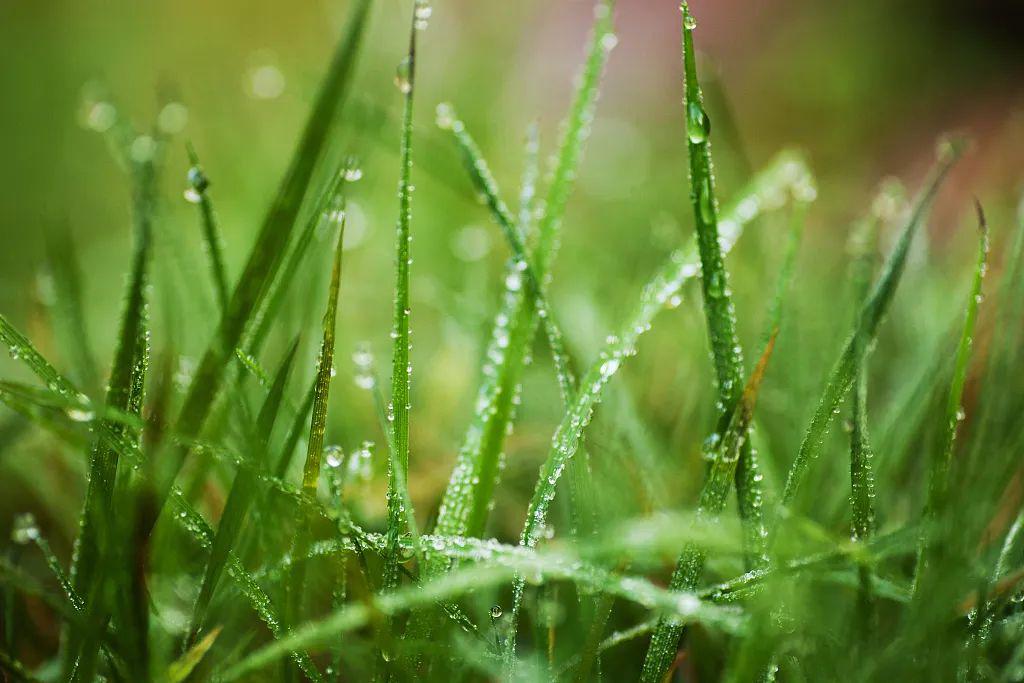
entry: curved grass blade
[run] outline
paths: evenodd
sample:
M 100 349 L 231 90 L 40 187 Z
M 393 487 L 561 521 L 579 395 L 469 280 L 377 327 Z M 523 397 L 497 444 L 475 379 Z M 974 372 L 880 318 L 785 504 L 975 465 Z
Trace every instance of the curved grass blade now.
M 228 554 L 234 547 L 256 493 L 257 481 L 251 470 L 241 469 L 232 483 L 218 527 L 212 543 L 199 593 L 193 610 L 192 623 L 185 643 L 187 648 L 192 648 L 205 621 L 207 610 L 228 558 Z M 298 336 L 292 344 L 280 365 L 257 419 L 255 441 L 252 452 L 262 460 L 254 465 L 265 469 L 271 433 L 282 401 L 285 387 L 293 365 L 299 342 Z
M 776 324 L 770 334 L 767 344 L 730 417 L 727 429 L 717 444 L 700 497 L 698 508 L 698 516 L 717 517 L 725 507 L 738 463 L 742 456 L 742 446 L 747 437 L 761 383 L 774 347 L 778 328 Z M 640 681 L 655 683 L 662 679 L 675 657 L 678 642 L 685 624 L 673 617 L 663 617 L 654 631 L 644 662 Z M 688 547 L 682 552 L 669 585 L 670 590 L 694 591 L 704 566 L 706 553 L 700 547 Z
M 186 200 L 198 206 L 206 253 L 210 261 L 211 274 L 219 307 L 222 312 L 227 309 L 229 294 L 228 276 L 225 264 L 223 240 L 214 214 L 212 202 L 207 193 L 209 181 L 200 164 L 198 157 L 192 144 L 188 142 L 187 151 L 191 165 L 187 175 L 189 187 L 185 192 Z
M 198 436 L 220 387 L 232 354 L 279 267 L 312 177 L 317 160 L 326 143 L 333 119 L 348 96 L 354 67 L 372 0 L 359 0 L 354 6 L 344 35 L 339 44 L 289 168 L 268 213 L 213 340 L 199 364 L 177 419 L 176 431 L 183 443 L 170 454 L 169 464 L 157 485 L 158 507 L 171 487 L 188 453 L 189 443 Z
M 596 568 L 584 569 L 574 555 L 540 554 L 521 550 L 501 555 L 501 564 L 474 566 L 457 570 L 422 585 L 406 587 L 380 595 L 370 604 L 356 604 L 341 609 L 322 620 L 307 623 L 287 637 L 256 651 L 224 672 L 221 681 L 235 680 L 279 659 L 288 652 L 300 648 L 313 647 L 339 635 L 367 625 L 378 614 L 392 616 L 403 611 L 458 597 L 471 591 L 502 584 L 517 574 L 535 577 L 539 580 L 568 580 L 595 587 L 638 603 L 647 608 L 669 613 L 686 622 L 699 621 L 731 633 L 742 627 L 742 618 L 735 610 L 706 603 L 693 594 L 668 591 L 637 577 L 619 577 Z
M 544 328 L 552 354 L 563 401 L 567 406 L 576 390 L 576 382 L 560 330 L 552 316 L 552 310 L 546 299 L 542 282 L 528 252 L 523 231 L 517 227 L 514 217 L 500 195 L 497 183 L 477 145 L 450 105 L 443 104 L 438 107 L 438 118 L 442 125 L 453 134 L 473 183 L 485 199 L 492 214 L 501 229 L 512 251 L 512 263 L 511 284 L 514 292 L 522 287 L 522 279 L 526 281 L 527 293 L 532 301 L 532 307 Z M 506 278 L 506 287 L 511 282 Z
M 972 352 L 974 329 L 977 321 L 979 306 L 983 298 L 982 287 L 987 266 L 989 244 L 988 229 L 981 203 L 976 202 L 979 236 L 977 259 L 963 326 L 957 349 L 953 374 L 946 405 L 946 420 L 941 451 L 934 451 L 929 468 L 928 490 L 913 582 L 915 597 L 920 589 L 923 574 L 927 571 L 931 545 L 939 540 L 936 525 L 944 514 L 947 497 L 949 471 L 959 424 L 963 417 L 962 399 Z
M 872 340 L 894 294 L 902 274 L 911 242 L 944 178 L 962 152 L 962 145 L 949 143 L 941 146 L 939 157 L 914 205 L 911 215 L 886 263 L 882 273 L 864 304 L 852 334 L 847 340 L 833 368 L 796 457 L 789 471 L 781 502 L 784 506 L 791 503 L 805 478 L 810 464 L 820 453 L 825 435 L 842 400 L 854 382 L 855 372 Z
M 506 284 L 510 284 L 494 330 L 494 341 L 502 343 L 489 345 L 483 382 L 477 395 L 475 417 L 470 426 L 443 498 L 436 526 L 437 530 L 458 535 L 479 535 L 483 532 L 500 469 L 501 454 L 512 418 L 521 375 L 539 321 L 532 308 L 532 299 L 524 296 L 515 287 L 519 275 L 510 271 Z M 572 104 L 563 126 L 563 132 L 538 226 L 536 246 L 532 254 L 535 280 L 543 284 L 557 248 L 557 234 L 574 182 L 576 171 L 595 107 L 600 80 L 610 51 L 615 42 L 612 23 L 613 1 L 599 0 L 595 9 L 595 19 L 585 61 Z M 525 234 L 527 225 L 519 225 L 520 234 Z
M 71 569 L 71 582 L 75 591 L 84 598 L 88 628 L 81 634 L 68 631 L 67 652 L 77 658 L 76 675 L 80 680 L 91 680 L 109 607 L 103 603 L 103 586 L 115 546 L 128 540 L 112 537 L 119 525 L 115 523 L 115 479 L 118 469 L 118 452 L 98 438 L 90 454 L 88 484 Z M 152 239 L 152 220 L 155 198 L 155 169 L 151 160 L 136 165 L 134 172 L 135 185 L 132 265 L 124 301 L 119 338 L 107 390 L 106 403 L 112 409 L 136 416 L 140 416 L 148 357 L 146 290 Z M 137 444 L 139 431 L 123 423 L 104 420 L 103 427 Z M 65 659 L 65 673 L 69 673 L 72 660 Z

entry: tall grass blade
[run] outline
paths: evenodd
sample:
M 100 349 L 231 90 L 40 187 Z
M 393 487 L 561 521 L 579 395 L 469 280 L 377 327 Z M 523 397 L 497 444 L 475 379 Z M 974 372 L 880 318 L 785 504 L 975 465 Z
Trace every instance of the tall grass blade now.
M 187 144 L 187 151 L 191 165 L 187 175 L 188 187 L 185 191 L 186 200 L 198 206 L 205 248 L 209 260 L 216 298 L 221 312 L 227 309 L 229 294 L 228 276 L 225 264 L 223 240 L 214 212 L 212 202 L 207 193 L 209 181 L 202 168 L 193 145 Z
M 526 245 L 526 237 L 501 196 L 496 182 L 485 159 L 462 121 L 458 118 L 450 105 L 442 104 L 439 108 L 438 118 L 444 127 L 452 132 L 474 185 L 485 199 L 493 217 L 499 225 L 512 251 L 512 271 L 506 279 L 506 286 L 516 291 L 521 288 L 525 278 L 527 293 L 533 300 L 532 305 L 544 328 L 553 357 L 560 390 L 564 403 L 568 404 L 576 390 L 576 380 L 573 374 L 561 331 L 553 319 L 552 311 Z
M 335 331 L 342 265 L 343 241 L 346 218 L 342 210 L 334 256 L 326 310 L 323 319 L 323 336 L 318 360 L 309 437 L 303 469 L 302 493 L 309 500 L 316 499 L 321 472 L 331 380 L 335 372 L 333 363 L 335 344 Z M 293 569 L 289 590 L 289 603 L 286 615 L 286 625 L 290 629 L 300 620 L 305 589 L 305 563 L 299 562 Z M 312 520 L 303 510 L 298 521 L 299 528 L 294 541 L 293 555 L 303 557 L 311 541 L 312 529 Z
M 863 356 L 874 337 L 878 326 L 889 306 L 904 269 L 910 244 L 943 180 L 962 152 L 961 144 L 946 143 L 940 146 L 939 157 L 915 203 L 907 223 L 885 265 L 882 273 L 866 300 L 852 334 L 847 340 L 830 374 L 824 390 L 787 477 L 781 501 L 784 506 L 791 503 L 805 478 L 811 462 L 816 458 L 822 449 L 824 437 L 842 400 L 854 382 L 856 369 L 863 360 Z
M 348 96 L 354 68 L 372 0 L 358 0 L 354 6 L 344 35 L 339 44 L 287 173 L 268 212 L 244 270 L 239 278 L 215 336 L 197 368 L 177 420 L 176 431 L 182 443 L 170 456 L 170 461 L 158 483 L 158 505 L 169 490 L 188 453 L 188 443 L 198 436 L 221 385 L 226 367 L 266 289 L 274 279 L 312 178 L 315 166 L 328 138 L 332 120 Z
M 728 417 L 727 427 L 711 440 L 710 465 L 700 495 L 697 512 L 698 517 L 717 518 L 724 509 L 744 453 L 744 443 L 749 440 L 749 431 L 760 386 L 774 347 L 781 321 L 783 306 L 790 288 L 797 250 L 803 230 L 803 205 L 795 209 L 795 216 L 789 242 L 769 314 L 769 326 L 764 349 L 756 366 L 740 395 L 739 401 Z M 662 679 L 673 661 L 684 625 L 670 618 L 662 618 L 654 631 L 641 672 L 641 682 L 654 683 Z M 669 584 L 671 590 L 695 591 L 705 565 L 706 552 L 703 548 L 693 545 L 684 548 L 675 568 Z M 765 571 L 769 566 L 766 560 L 752 571 Z M 749 545 L 745 537 L 745 545 L 749 554 Z
M 920 589 L 923 575 L 928 569 L 931 547 L 940 537 L 936 526 L 944 514 L 948 491 L 949 470 L 952 459 L 959 424 L 964 418 L 962 399 L 972 352 L 974 333 L 980 304 L 983 298 L 982 287 L 986 271 L 989 245 L 988 227 L 981 204 L 976 202 L 979 237 L 976 265 L 962 330 L 957 348 L 953 373 L 945 410 L 946 423 L 944 427 L 941 450 L 935 450 L 929 464 L 929 477 L 921 539 L 919 543 L 913 582 L 915 597 Z
M 98 438 L 90 454 L 88 483 L 71 570 L 71 582 L 75 591 L 84 597 L 89 627 L 83 634 L 67 633 L 67 653 L 78 660 L 76 675 L 82 680 L 91 681 L 102 634 L 110 606 L 104 604 L 104 583 L 108 578 L 103 568 L 112 562 L 116 546 L 128 540 L 115 537 L 115 480 L 118 470 L 118 452 Z M 155 198 L 155 169 L 151 160 L 135 165 L 134 172 L 135 186 L 132 265 L 125 296 L 120 331 L 105 402 L 111 408 L 137 417 L 141 412 L 149 345 L 147 328 L 146 291 L 152 240 L 152 221 Z M 137 444 L 139 432 L 122 422 L 105 421 L 104 427 Z M 65 659 L 65 672 L 70 673 L 71 657 Z
M 502 342 L 503 353 L 490 354 L 495 345 L 489 347 L 484 380 L 477 395 L 475 416 L 470 426 L 443 498 L 436 525 L 438 532 L 460 535 L 479 535 L 483 532 L 500 469 L 499 465 L 514 406 L 525 361 L 539 321 L 533 306 L 534 299 L 523 295 L 516 287 L 522 276 L 512 271 L 506 280 L 511 292 L 506 292 L 504 307 L 495 323 L 494 340 Z M 537 230 L 537 242 L 532 254 L 534 279 L 543 285 L 557 249 L 557 233 L 572 189 L 577 167 L 593 115 L 601 76 L 615 40 L 612 23 L 613 1 L 599 0 L 595 8 L 595 19 L 586 58 L 571 107 L 566 119 Z M 519 225 L 520 233 L 525 235 L 527 226 Z
M 407 53 L 399 65 L 396 82 L 403 97 L 403 110 L 400 146 L 400 165 L 398 187 L 399 212 L 396 227 L 395 286 L 393 311 L 391 396 L 387 411 L 391 435 L 389 446 L 390 455 L 387 500 L 388 522 L 388 551 L 384 566 L 383 586 L 387 591 L 398 585 L 399 539 L 407 527 L 407 517 L 412 511 L 406 509 L 400 482 L 407 478 L 410 454 L 409 441 L 410 393 L 412 370 L 410 358 L 410 298 L 409 291 L 412 202 L 411 177 L 412 173 L 413 109 L 416 86 L 416 50 L 421 8 L 427 3 L 415 0 Z

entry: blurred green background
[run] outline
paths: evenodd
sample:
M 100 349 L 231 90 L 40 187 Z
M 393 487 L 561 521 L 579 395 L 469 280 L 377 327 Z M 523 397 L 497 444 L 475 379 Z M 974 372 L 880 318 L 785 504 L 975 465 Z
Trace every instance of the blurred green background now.
M 154 285 L 154 347 L 194 358 L 204 349 L 216 319 L 193 207 L 184 201 L 187 138 L 202 158 L 227 244 L 230 274 L 236 276 L 286 164 L 348 8 L 344 1 L 26 2 L 0 2 L 0 125 L 5 161 L 0 168 L 0 310 L 58 360 L 61 346 L 47 327 L 40 276 L 44 229 L 60 224 L 70 228 L 82 262 L 89 341 L 103 368 L 109 363 L 129 249 L 130 182 L 108 152 L 104 137 L 88 130 L 89 102 L 102 93 L 143 131 L 162 113 L 177 128 L 164 170 L 158 232 L 165 235 Z M 1024 28 L 1020 2 L 694 0 L 723 198 L 727 199 L 781 148 L 805 150 L 820 184 L 796 281 L 804 283 L 792 317 L 800 322 L 780 343 L 781 368 L 763 395 L 766 441 L 785 466 L 805 423 L 787 403 L 816 394 L 849 320 L 842 294 L 848 227 L 867 210 L 880 178 L 893 173 L 916 189 L 942 131 L 966 131 L 975 143 L 940 199 L 919 257 L 935 267 L 910 273 L 882 340 L 898 384 L 960 318 L 973 249 L 970 196 L 977 195 L 990 211 L 998 255 L 1024 178 Z M 510 199 L 515 196 L 525 128 L 539 121 L 545 155 L 553 150 L 583 52 L 591 14 L 590 0 L 507 2 L 438 0 L 421 44 L 416 119 L 413 297 L 414 360 L 413 491 L 429 517 L 471 412 L 482 349 L 500 290 L 505 244 L 475 198 L 450 142 L 433 124 L 435 104 L 450 100 L 467 121 Z M 657 263 L 692 232 L 682 131 L 679 8 L 672 0 L 620 0 L 616 13 L 619 37 L 565 226 L 551 294 L 575 355 L 588 362 L 609 330 L 625 317 Z M 407 36 L 409 2 L 376 2 L 353 100 L 339 122 L 339 148 L 359 154 L 365 175 L 355 189 L 339 322 L 339 383 L 351 380 L 350 353 L 368 339 L 384 368 L 387 362 L 400 96 L 391 82 Z M 640 414 L 642 437 L 667 469 L 671 503 L 694 491 L 699 478 L 683 478 L 672 464 L 680 452 L 695 462 L 713 409 L 700 303 L 690 296 L 682 307 L 665 315 L 617 383 L 607 410 Z M 544 348 L 537 346 L 538 366 L 531 375 L 500 503 L 517 511 L 495 515 L 503 533 L 517 534 L 526 497 L 560 411 Z M 742 334 L 749 349 L 757 338 L 778 263 L 785 221 L 759 222 L 730 259 Z M 376 432 L 372 406 L 361 393 L 337 391 L 329 436 L 349 449 Z M 304 272 L 291 329 L 279 329 L 279 344 L 304 325 L 311 360 L 326 273 Z M 589 439 L 595 454 L 618 454 L 620 434 L 604 432 L 600 418 Z M 54 492 L 40 482 L 4 502 L 4 515 Z M 897 387 L 882 382 L 878 393 L 880 406 Z M 4 377 L 19 372 L 3 358 Z M 264 362 L 276 363 L 278 345 Z

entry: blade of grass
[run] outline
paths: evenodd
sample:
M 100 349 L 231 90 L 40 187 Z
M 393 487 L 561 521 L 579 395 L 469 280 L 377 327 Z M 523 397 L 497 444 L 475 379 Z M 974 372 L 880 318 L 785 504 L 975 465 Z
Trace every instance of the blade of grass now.
M 567 580 L 593 586 L 638 603 L 647 608 L 670 613 L 687 622 L 699 621 L 731 633 L 741 627 L 742 619 L 735 610 L 711 605 L 702 601 L 693 594 L 667 591 L 637 577 L 619 577 L 596 568 L 581 569 L 578 558 L 573 555 L 543 554 L 521 551 L 501 555 L 501 564 L 484 564 L 457 570 L 422 585 L 405 587 L 379 595 L 371 604 L 350 605 L 320 620 L 307 623 L 287 637 L 252 653 L 222 674 L 222 681 L 234 680 L 269 664 L 285 655 L 288 651 L 325 643 L 329 639 L 369 624 L 376 613 L 392 616 L 400 612 L 507 582 L 515 573 L 555 580 Z
M 501 454 L 512 418 L 521 375 L 539 321 L 533 308 L 533 299 L 510 287 L 503 309 L 496 321 L 494 339 L 502 342 L 503 353 L 488 354 L 484 372 L 484 380 L 477 395 L 476 410 L 443 498 L 436 526 L 437 530 L 458 535 L 479 535 L 483 532 L 500 469 Z M 570 110 L 563 125 L 563 132 L 538 226 L 537 241 L 533 254 L 534 279 L 543 284 L 557 248 L 558 231 L 574 182 L 576 171 L 595 107 L 599 84 L 609 53 L 615 41 L 612 22 L 613 1 L 600 0 L 595 7 L 595 18 L 586 58 Z M 516 284 L 517 273 L 510 272 L 505 284 Z M 526 226 L 520 225 L 521 234 L 525 234 Z
M 962 152 L 961 145 L 949 143 L 940 146 L 939 157 L 914 205 L 911 215 L 886 263 L 882 273 L 864 304 L 852 334 L 847 340 L 833 368 L 796 457 L 789 471 L 781 502 L 784 506 L 791 503 L 805 478 L 810 464 L 820 453 L 825 435 L 842 400 L 853 384 L 855 377 L 854 371 L 863 358 L 866 349 L 874 338 L 878 326 L 889 306 L 903 271 L 912 238 L 917 231 L 943 179 Z
M 851 413 L 850 473 L 851 477 L 851 535 L 854 541 L 868 540 L 874 533 L 876 526 L 875 495 L 874 448 L 870 441 L 867 417 L 867 397 L 868 381 L 867 358 L 871 348 L 857 348 L 856 354 L 860 359 L 854 366 L 855 382 Z M 878 259 L 877 250 L 878 233 L 881 226 L 899 203 L 902 195 L 902 185 L 892 179 L 884 182 L 873 202 L 870 215 L 857 226 L 851 238 L 853 257 L 850 277 L 855 309 L 859 312 L 867 300 Z M 865 582 L 871 579 L 865 568 Z M 871 587 L 864 585 L 869 593 Z M 857 343 L 863 345 L 864 339 Z
M 342 268 L 343 241 L 346 217 L 342 208 L 325 313 L 323 319 L 323 336 L 318 360 L 310 429 L 303 471 L 302 492 L 310 501 L 316 499 L 320 476 L 326 430 L 327 412 L 331 381 L 334 371 L 335 329 Z M 293 569 L 289 589 L 289 604 L 287 612 L 286 626 L 289 630 L 300 621 L 305 588 L 305 563 L 298 563 Z M 312 519 L 306 514 L 300 516 L 292 554 L 299 557 L 304 556 L 311 541 L 312 531 Z
M 775 344 L 781 313 L 781 304 L 788 289 L 795 250 L 795 245 L 788 255 L 783 268 L 774 302 L 769 336 L 757 365 L 743 390 L 738 403 L 730 416 L 727 428 L 715 444 L 708 472 L 702 488 L 698 505 L 698 516 L 717 517 L 724 509 L 742 453 L 743 442 L 748 439 L 748 432 L 761 383 Z M 684 624 L 672 618 L 662 618 L 653 634 L 641 672 L 641 681 L 652 683 L 662 680 L 674 659 Z M 684 547 L 669 584 L 670 590 L 695 591 L 705 563 L 706 555 L 705 549 L 695 546 Z
M 484 197 L 493 216 L 501 228 L 512 252 L 512 281 L 515 289 L 522 286 L 522 279 L 526 280 L 527 294 L 532 300 L 532 305 L 544 328 L 551 349 L 563 403 L 568 404 L 576 390 L 576 380 L 571 369 L 571 363 L 565 350 L 562 333 L 553 319 L 552 310 L 546 299 L 543 286 L 526 246 L 524 233 L 518 228 L 511 212 L 501 197 L 497 184 L 477 145 L 450 105 L 443 104 L 438 107 L 438 118 L 442 126 L 451 131 L 464 160 L 465 165 L 476 188 Z
M 942 450 L 934 450 L 929 466 L 928 492 L 923 517 L 922 533 L 919 543 L 913 583 L 915 597 L 917 597 L 924 574 L 927 570 L 932 544 L 941 538 L 935 526 L 946 512 L 944 508 L 947 498 L 949 470 L 953 454 L 958 427 L 963 418 L 962 399 L 972 352 L 973 340 L 979 307 L 983 297 L 982 287 L 987 266 L 989 242 L 987 225 L 981 204 L 975 201 L 979 233 L 977 260 L 962 331 L 957 348 L 954 369 L 946 406 L 946 421 L 942 442 Z
M 858 349 L 856 354 L 862 358 L 854 367 L 855 380 L 850 418 L 852 428 L 850 433 L 851 537 L 856 542 L 865 542 L 875 533 L 875 475 L 873 465 L 874 452 L 869 436 L 867 405 L 868 372 L 867 357 L 871 349 Z M 876 266 L 878 230 L 882 219 L 875 211 L 858 225 L 852 237 L 853 261 L 851 268 L 851 281 L 855 310 L 859 311 L 867 297 Z M 859 627 L 864 635 L 869 634 L 872 609 L 871 586 L 873 573 L 871 567 L 864 565 L 859 568 L 861 586 L 858 599 Z M 878 206 L 879 198 L 872 204 Z M 883 187 L 882 194 L 888 191 Z
M 333 119 L 348 96 L 352 74 L 366 23 L 371 0 L 359 0 L 354 6 L 344 35 L 341 39 L 289 168 L 268 213 L 213 340 L 197 368 L 177 420 L 176 431 L 182 443 L 169 456 L 169 464 L 158 482 L 157 491 L 159 508 L 188 454 L 188 443 L 199 435 L 222 382 L 225 369 L 265 291 L 277 273 L 320 154 L 326 143 Z
M 71 570 L 71 582 L 75 591 L 84 598 L 88 628 L 82 633 L 68 631 L 64 674 L 69 674 L 76 659 L 76 675 L 82 680 L 91 681 L 109 605 L 104 604 L 105 567 L 111 563 L 114 545 L 125 540 L 112 537 L 115 511 L 115 480 L 118 470 L 118 452 L 97 439 L 90 456 L 88 483 Z M 152 236 L 152 220 L 155 198 L 155 171 L 152 159 L 135 165 L 133 174 L 135 183 L 132 265 L 125 296 L 118 342 L 107 390 L 106 404 L 116 410 L 136 416 L 140 415 L 148 353 L 148 333 L 146 306 L 146 285 L 150 263 Z M 137 443 L 139 431 L 120 422 L 109 422 L 103 427 Z
M 389 549 L 385 562 L 382 585 L 385 590 L 396 588 L 399 580 L 398 566 L 399 562 L 398 543 L 408 524 L 403 495 L 398 484 L 407 477 L 409 462 L 409 441 L 410 393 L 412 370 L 411 361 L 409 280 L 411 259 L 410 253 L 412 200 L 411 177 L 412 172 L 413 110 L 416 81 L 416 50 L 421 8 L 425 3 L 415 0 L 407 53 L 398 67 L 396 82 L 403 97 L 403 110 L 400 145 L 400 166 L 398 186 L 399 213 L 396 224 L 395 289 L 393 310 L 391 399 L 388 405 L 387 416 L 391 431 L 387 497 Z
M 198 157 L 192 144 L 188 142 L 187 151 L 191 165 L 187 175 L 189 187 L 185 192 L 186 200 L 198 206 L 206 253 L 210 261 L 211 275 L 220 310 L 224 312 L 227 308 L 229 297 L 229 289 L 227 272 L 225 264 L 223 240 L 214 212 L 212 202 L 207 193 L 209 181 L 200 164 Z
M 685 0 L 682 4 L 683 24 L 684 99 L 689 163 L 690 194 L 695 220 L 698 247 L 701 259 L 701 280 L 704 309 L 715 372 L 719 415 L 716 433 L 720 435 L 727 426 L 740 395 L 743 372 L 742 350 L 737 336 L 735 311 L 719 241 L 718 206 L 710 144 L 710 121 L 703 105 L 703 95 L 697 75 L 693 36 L 696 23 Z M 759 464 L 749 438 L 744 438 L 735 476 L 740 514 L 745 526 L 744 538 L 751 544 L 748 550 L 748 568 L 756 568 L 767 564 L 766 534 L 762 508 L 764 494 Z

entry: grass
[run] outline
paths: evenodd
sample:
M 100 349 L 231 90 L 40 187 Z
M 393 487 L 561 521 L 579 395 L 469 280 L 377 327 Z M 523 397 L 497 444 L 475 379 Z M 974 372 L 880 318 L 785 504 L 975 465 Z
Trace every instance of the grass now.
M 818 250 L 815 177 L 802 154 L 782 151 L 725 201 L 711 156 L 712 119 L 704 100 L 694 43 L 697 19 L 682 3 L 682 106 L 677 137 L 689 160 L 689 181 L 679 172 L 674 191 L 688 197 L 695 233 L 678 235 L 644 283 L 619 287 L 627 311 L 597 340 L 569 293 L 586 288 L 555 265 L 563 233 L 577 228 L 572 199 L 606 66 L 616 43 L 614 2 L 598 0 L 582 67 L 546 177 L 542 179 L 539 128 L 528 128 L 516 208 L 508 204 L 484 149 L 451 104 L 436 108 L 439 138 L 415 116 L 430 58 L 433 7 L 416 0 L 395 81 L 400 104 L 389 392 L 383 394 L 369 343 L 355 345 L 355 388 L 337 381 L 359 288 L 388 288 L 380 270 L 369 283 L 353 276 L 345 241 L 366 192 L 358 166 L 340 151 L 360 147 L 363 122 L 348 115 L 372 2 L 356 0 L 286 172 L 246 259 L 225 246 L 195 151 L 189 144 L 186 200 L 198 206 L 198 255 L 210 277 L 184 284 L 166 275 L 165 253 L 182 248 L 160 226 L 158 178 L 170 168 L 174 139 L 117 125 L 109 135 L 132 185 L 132 253 L 110 369 L 96 359 L 83 280 L 97 277 L 62 231 L 47 240 L 45 332 L 37 343 L 0 315 L 0 338 L 10 351 L 10 375 L 0 381 L 10 452 L 4 459 L 47 503 L 17 518 L 0 564 L 3 623 L 0 668 L 13 681 L 436 680 L 1020 680 L 1024 677 L 1020 411 L 1024 218 L 991 228 L 977 203 L 978 241 L 974 264 L 913 253 L 937 196 L 967 145 L 945 140 L 914 202 L 904 210 L 897 184 L 887 182 L 848 238 L 839 278 L 812 267 L 808 243 Z M 477 193 L 476 220 L 492 220 L 505 265 L 475 274 L 473 287 L 496 286 L 497 306 L 480 312 L 482 361 L 465 433 L 452 464 L 429 456 L 441 430 L 429 416 L 463 405 L 436 383 L 442 360 L 413 371 L 412 311 L 424 312 L 422 345 L 444 347 L 451 338 L 430 336 L 429 309 L 457 305 L 421 291 L 412 253 L 435 256 L 430 194 L 446 188 Z M 216 302 L 219 319 L 211 331 L 177 305 L 198 290 Z M 48 466 L 82 480 L 82 501 L 52 495 Z M 185 325 L 164 339 L 150 319 L 150 307 Z M 935 298 L 939 319 L 925 326 L 905 319 Z M 638 386 L 644 372 L 665 376 L 686 367 L 678 382 Z M 189 373 L 176 337 L 204 351 Z M 461 160 L 465 175 L 435 163 L 440 149 Z M 753 366 L 743 359 L 750 329 L 759 329 Z M 50 538 L 62 524 L 72 530 L 73 548 Z M 829 433 L 841 414 L 848 416 L 849 436 Z M 893 337 L 908 334 L 916 363 Z

